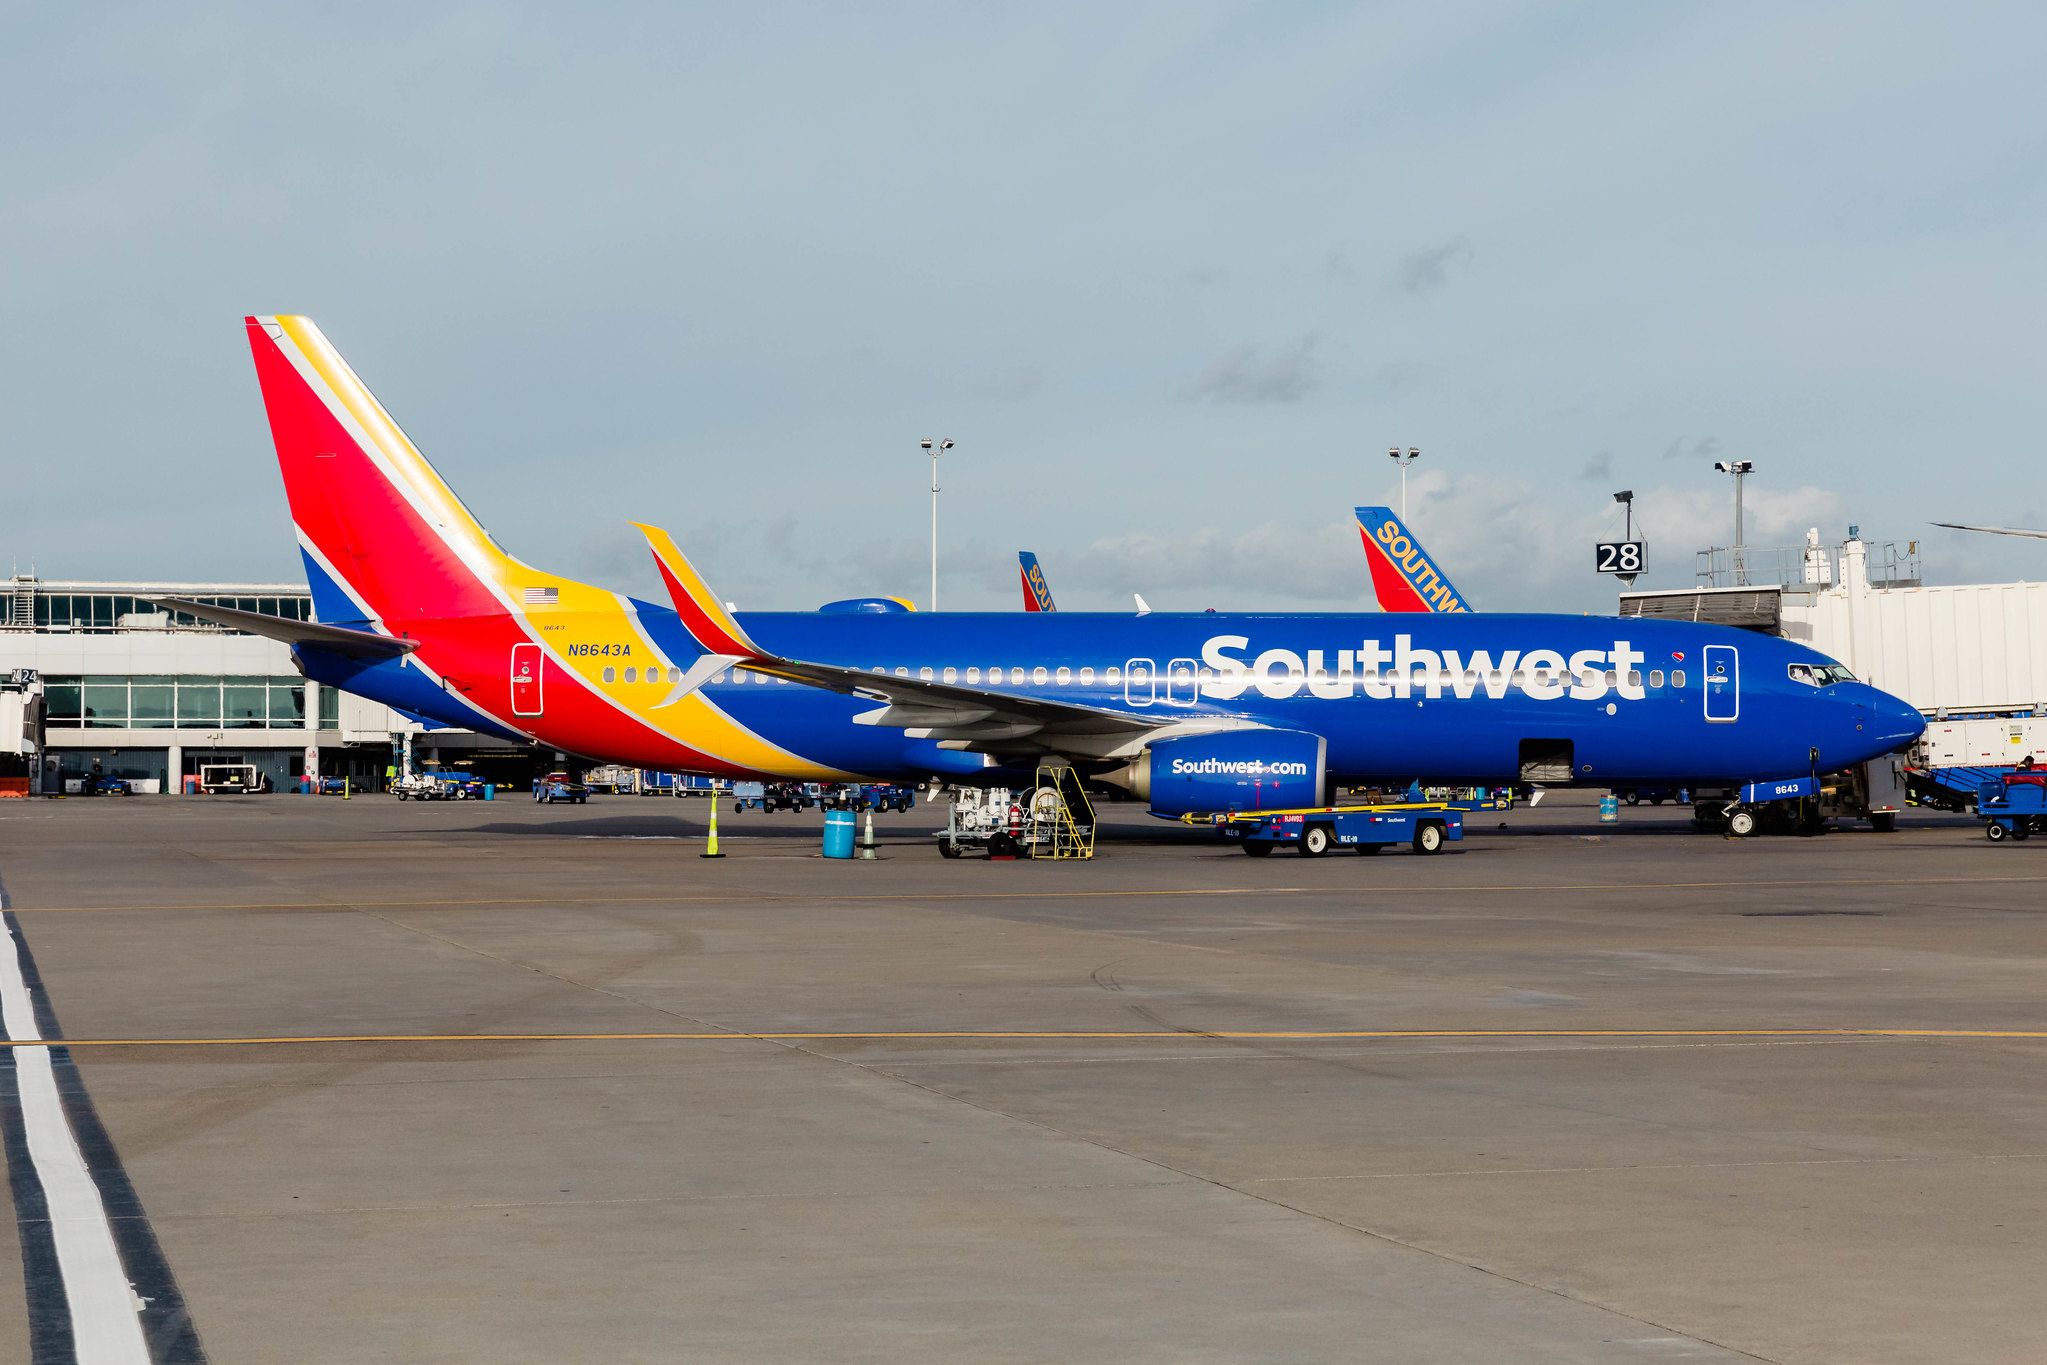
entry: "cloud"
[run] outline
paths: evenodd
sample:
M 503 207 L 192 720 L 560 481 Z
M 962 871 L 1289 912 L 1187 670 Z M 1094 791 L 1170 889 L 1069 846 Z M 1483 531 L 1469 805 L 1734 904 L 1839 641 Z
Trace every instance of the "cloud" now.
M 1258 403 L 1297 403 L 1319 383 L 1314 353 L 1319 337 L 1310 332 L 1268 356 L 1249 343 L 1239 345 L 1210 363 L 1182 392 L 1191 401 L 1235 404 Z
M 1468 238 L 1458 235 L 1435 246 L 1418 250 L 1405 256 L 1396 271 L 1395 282 L 1402 291 L 1412 295 L 1422 295 L 1437 292 L 1449 284 L 1451 267 L 1467 263 L 1473 258 L 1474 250 Z
M 1705 435 L 1694 440 L 1682 437 L 1672 440 L 1662 453 L 1665 460 L 1695 460 L 1703 463 L 1716 460 L 1722 451 L 1722 444 L 1715 436 Z
M 1580 478 L 1587 480 L 1606 480 L 1611 477 L 1613 470 L 1613 457 L 1611 451 L 1602 451 L 1588 458 L 1580 473 Z

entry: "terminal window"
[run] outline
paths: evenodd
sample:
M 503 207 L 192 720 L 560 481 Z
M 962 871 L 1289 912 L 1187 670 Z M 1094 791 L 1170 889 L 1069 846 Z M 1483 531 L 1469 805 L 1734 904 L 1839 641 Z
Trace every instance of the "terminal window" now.
M 163 615 L 163 609 L 145 598 L 130 594 L 41 592 L 35 598 L 34 622 L 37 627 L 108 633 L 117 629 L 123 617 Z M 310 596 L 252 596 L 194 595 L 191 600 L 296 620 L 311 620 Z M 183 613 L 170 613 L 174 625 L 220 629 Z
M 90 675 L 46 679 L 46 724 L 53 729 L 302 729 L 306 722 L 305 683 L 297 677 L 228 676 Z M 338 722 L 338 691 L 321 689 L 321 723 L 331 728 Z

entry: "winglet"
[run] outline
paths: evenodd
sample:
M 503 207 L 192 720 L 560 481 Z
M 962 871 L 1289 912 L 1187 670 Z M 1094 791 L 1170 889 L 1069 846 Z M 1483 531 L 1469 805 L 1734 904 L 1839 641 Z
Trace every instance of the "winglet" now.
M 636 522 L 634 526 L 646 537 L 674 605 L 686 630 L 710 653 L 743 659 L 759 656 L 761 652 L 681 552 L 668 532 L 660 528 Z

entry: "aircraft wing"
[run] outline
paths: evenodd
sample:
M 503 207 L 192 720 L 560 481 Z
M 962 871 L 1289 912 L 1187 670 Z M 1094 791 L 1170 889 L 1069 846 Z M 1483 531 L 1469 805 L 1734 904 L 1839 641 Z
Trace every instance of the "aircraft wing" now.
M 684 627 L 710 653 L 688 672 L 663 705 L 672 704 L 726 668 L 739 668 L 877 702 L 877 708 L 854 717 L 857 723 L 899 728 L 912 738 L 930 738 L 949 748 L 999 754 L 1049 751 L 1080 757 L 1128 757 L 1162 735 L 1245 727 L 1248 723 L 1225 717 L 1154 717 L 869 670 L 785 658 L 759 647 L 721 604 L 663 529 L 635 523 L 647 539 Z
M 388 658 L 410 653 L 418 647 L 416 641 L 378 634 L 370 631 L 297 620 L 213 605 L 174 597 L 146 599 L 154 604 L 237 630 L 295 645 L 302 644 L 353 657 Z
M 2047 539 L 2047 530 L 2041 530 L 1938 522 L 1933 524 L 1944 528 L 2010 536 Z

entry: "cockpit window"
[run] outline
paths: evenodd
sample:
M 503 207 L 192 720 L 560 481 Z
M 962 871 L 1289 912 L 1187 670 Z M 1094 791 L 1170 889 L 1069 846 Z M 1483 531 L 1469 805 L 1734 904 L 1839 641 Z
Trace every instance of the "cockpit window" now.
M 1852 673 L 1843 666 L 1831 663 L 1814 665 L 1794 662 L 1787 666 L 1791 681 L 1814 687 L 1825 687 L 1839 683 L 1854 681 Z

